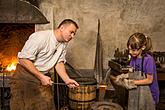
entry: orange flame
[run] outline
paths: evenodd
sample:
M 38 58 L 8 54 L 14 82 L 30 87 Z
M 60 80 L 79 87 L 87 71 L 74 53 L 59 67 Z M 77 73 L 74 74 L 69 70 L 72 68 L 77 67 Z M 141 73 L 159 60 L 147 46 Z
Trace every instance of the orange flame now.
M 16 65 L 18 64 L 13 62 L 7 66 L 6 71 L 15 71 L 16 69 Z

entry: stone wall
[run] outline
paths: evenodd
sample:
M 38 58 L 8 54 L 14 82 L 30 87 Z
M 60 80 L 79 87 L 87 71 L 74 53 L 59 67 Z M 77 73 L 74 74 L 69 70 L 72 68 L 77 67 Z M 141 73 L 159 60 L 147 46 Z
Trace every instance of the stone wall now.
M 78 69 L 93 69 L 94 65 L 96 45 L 96 40 L 98 29 L 98 19 L 100 19 L 100 33 L 103 45 L 103 50 L 104 68 L 108 68 L 108 60 L 113 58 L 114 52 L 117 47 L 121 50 L 125 49 L 127 40 L 130 35 L 136 32 L 141 32 L 152 38 L 153 42 L 153 51 L 164 51 L 165 43 L 165 37 L 164 39 L 165 31 L 165 0 L 43 0 L 40 4 L 40 8 L 46 16 L 50 22 L 50 25 L 38 26 L 44 29 L 49 29 L 58 25 L 62 20 L 66 18 L 70 18 L 74 20 L 78 23 L 80 28 L 77 33 L 75 38 L 70 43 L 68 48 L 67 61 L 71 64 Z

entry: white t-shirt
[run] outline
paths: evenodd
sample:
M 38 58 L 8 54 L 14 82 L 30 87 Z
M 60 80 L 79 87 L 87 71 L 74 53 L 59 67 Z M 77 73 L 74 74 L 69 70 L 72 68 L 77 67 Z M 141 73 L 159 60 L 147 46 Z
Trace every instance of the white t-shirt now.
M 57 41 L 55 36 L 53 32 L 53 30 L 49 30 L 45 31 L 41 31 L 33 33 L 26 42 L 22 50 L 18 54 L 18 58 L 25 58 L 29 59 L 33 62 L 35 66 L 39 71 L 44 72 L 44 73 L 49 71 L 57 62 L 61 62 L 62 61 L 66 62 L 65 56 L 66 52 L 66 49 L 67 43 L 62 43 Z

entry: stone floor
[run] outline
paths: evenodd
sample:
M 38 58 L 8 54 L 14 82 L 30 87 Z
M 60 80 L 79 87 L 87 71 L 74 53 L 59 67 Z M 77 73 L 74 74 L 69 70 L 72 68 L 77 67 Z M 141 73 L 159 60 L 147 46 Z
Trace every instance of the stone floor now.
M 160 101 L 157 105 L 157 110 L 165 110 L 165 99 L 160 99 Z
M 3 100 L 3 103 L 2 102 L 2 96 L 0 102 L 1 102 L 0 105 L 0 110 L 10 110 L 9 107 L 9 99 L 10 101 L 9 97 L 5 97 Z M 110 98 L 111 99 L 115 99 L 114 91 L 106 91 L 104 98 L 104 101 L 110 101 Z M 161 98 L 159 104 L 157 105 L 157 109 L 155 110 L 165 110 L 165 99 L 163 98 Z M 66 108 L 70 108 L 68 107 L 69 105 L 67 103 L 66 101 L 65 106 L 63 106 L 64 109 L 62 109 L 62 108 L 63 107 L 59 107 L 61 108 L 60 110 L 67 110 Z M 115 103 L 116 103 L 115 100 L 111 100 L 112 101 Z M 99 92 L 97 89 L 97 93 Z M 99 97 L 97 94 L 97 98 Z M 2 104 L 3 104 L 5 106 L 2 106 Z M 8 90 L 9 89 L 5 90 L 8 91 Z M 98 99 L 95 100 L 98 101 Z

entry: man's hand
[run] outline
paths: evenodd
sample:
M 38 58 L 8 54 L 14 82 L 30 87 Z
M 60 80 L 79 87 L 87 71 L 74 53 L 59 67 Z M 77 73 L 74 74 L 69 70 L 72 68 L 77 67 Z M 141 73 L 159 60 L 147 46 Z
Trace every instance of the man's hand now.
M 61 62 L 57 63 L 55 67 L 57 72 L 61 78 L 62 78 L 65 83 L 65 85 L 66 83 L 69 88 L 74 88 L 79 86 L 79 85 L 75 80 L 71 79 L 70 78 L 67 73 L 65 67 L 64 62 Z
M 50 85 L 52 85 L 53 82 L 50 77 L 46 76 L 42 74 L 42 77 L 40 77 L 41 84 L 45 86 Z
M 65 82 L 69 88 L 74 88 L 79 86 L 79 85 L 76 81 L 72 79 L 69 79 Z

